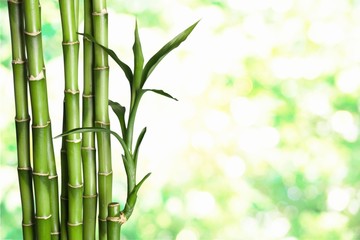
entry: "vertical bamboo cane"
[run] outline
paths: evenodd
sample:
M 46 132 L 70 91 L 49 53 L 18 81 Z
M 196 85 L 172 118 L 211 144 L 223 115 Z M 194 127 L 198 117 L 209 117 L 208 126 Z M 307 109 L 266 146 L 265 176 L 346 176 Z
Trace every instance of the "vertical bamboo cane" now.
M 107 230 L 108 238 L 108 240 L 120 240 L 120 231 L 121 225 L 119 221 L 120 213 L 120 204 L 116 202 L 113 202 L 108 205 Z
M 26 240 L 35 239 L 34 220 L 34 206 L 32 182 L 32 171 L 30 161 L 30 144 L 29 129 L 30 117 L 28 111 L 28 97 L 26 75 L 26 64 L 24 36 L 23 13 L 23 6 L 22 1 L 8 1 L 8 8 L 12 42 L 13 70 L 15 105 L 16 114 L 15 118 L 17 142 L 18 170 L 19 183 L 21 198 L 23 221 L 22 219 L 23 238 Z
M 89 132 L 91 133 L 83 133 L 82 146 L 82 153 L 84 177 L 84 191 L 83 195 L 84 201 L 83 222 L 84 220 L 83 231 L 84 239 L 95 239 L 97 204 L 97 193 L 96 187 L 97 183 L 96 176 L 96 165 L 95 142 L 95 133 Z M 94 127 L 94 103 L 93 80 L 93 43 L 84 37 L 83 39 L 84 53 L 84 67 L 84 78 L 83 101 L 83 127 Z M 92 35 L 92 0 L 84 0 L 84 33 Z
M 66 130 L 69 130 L 80 127 L 79 99 L 78 80 L 78 66 L 79 44 L 77 33 L 78 13 L 78 5 L 77 1 L 59 0 L 63 34 L 63 48 L 65 72 L 65 100 L 66 122 Z M 82 197 L 83 193 L 83 189 L 81 165 L 81 143 L 80 134 L 74 134 L 68 136 L 66 140 L 67 144 L 68 178 L 68 195 L 69 199 L 68 206 L 68 237 L 75 240 L 82 239 L 82 231 L 83 217 L 82 213 L 83 207 L 83 201 Z
M 106 222 L 108 206 L 112 199 L 112 171 L 110 137 L 110 135 L 106 133 L 97 133 L 99 168 L 98 178 L 99 192 L 99 240 L 107 239 L 106 231 L 107 232 Z M 105 128 L 109 128 L 110 124 L 108 110 L 108 91 L 109 77 L 108 56 L 106 52 L 98 46 L 94 46 L 94 78 L 95 100 L 95 126 Z M 106 5 L 106 0 L 93 0 L 93 25 L 94 37 L 96 41 L 104 46 L 108 46 L 108 15 Z
M 41 33 L 41 28 L 39 0 L 25 0 L 24 4 L 26 47 L 28 59 L 28 68 L 30 92 L 31 100 L 33 123 L 32 127 L 33 131 L 33 153 L 34 169 L 33 174 L 35 191 L 36 213 L 36 230 L 38 239 L 51 239 L 51 210 L 49 185 L 48 148 L 43 146 L 48 146 L 48 142 L 52 140 L 49 133 L 50 129 L 50 123 L 47 97 L 47 93 L 45 75 L 43 69 L 43 55 Z
M 67 240 L 68 238 L 68 231 L 67 227 L 68 217 L 68 167 L 67 160 L 66 141 L 66 137 L 62 137 L 61 154 L 61 239 L 63 240 Z M 66 130 L 66 116 L 65 105 L 65 101 L 64 99 L 63 110 L 63 124 L 62 131 L 65 132 Z

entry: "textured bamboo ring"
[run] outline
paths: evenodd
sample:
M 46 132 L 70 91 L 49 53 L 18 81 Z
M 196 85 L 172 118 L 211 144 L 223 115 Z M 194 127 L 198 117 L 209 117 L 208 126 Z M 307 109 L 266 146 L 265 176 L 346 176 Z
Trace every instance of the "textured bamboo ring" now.
M 21 171 L 30 171 L 33 169 L 30 167 L 18 167 L 17 169 Z
M 92 94 L 86 95 L 88 94 L 83 94 L 83 97 L 86 98 L 91 98 L 95 96 Z
M 82 150 L 89 150 L 94 151 L 97 150 L 93 147 L 81 147 Z
M 82 188 L 83 186 L 83 184 L 77 185 L 76 186 L 72 185 L 69 183 L 68 184 L 69 187 L 74 189 L 78 188 Z
M 58 175 L 51 175 L 50 177 L 50 174 L 48 178 L 51 179 L 53 179 L 58 178 Z
M 96 121 L 93 123 L 107 126 L 110 126 L 110 122 Z
M 94 71 L 105 70 L 109 69 L 109 66 L 102 66 L 100 67 L 94 67 L 93 69 Z
M 112 171 L 107 173 L 98 172 L 98 175 L 103 176 L 108 176 L 112 174 L 114 172 Z
M 78 90 L 66 89 L 65 88 L 64 93 L 69 93 L 74 95 L 79 94 L 80 91 Z
M 66 142 L 75 143 L 80 143 L 81 141 L 81 139 L 66 139 Z
M 29 81 L 39 81 L 43 79 L 44 79 L 44 75 L 43 71 L 39 71 L 41 72 L 36 76 L 30 75 L 29 77 Z
M 83 198 L 89 199 L 90 198 L 96 198 L 97 196 L 97 194 L 93 195 L 83 195 Z
M 92 15 L 95 16 L 100 16 L 108 14 L 107 9 L 102 9 L 101 12 L 92 12 Z
M 12 59 L 12 64 L 23 64 L 27 61 L 20 59 L 14 59 L 13 61 Z
M 62 45 L 74 45 L 79 44 L 79 41 L 76 41 L 72 42 L 62 42 Z
M 35 219 L 46 220 L 51 218 L 52 217 L 51 213 L 49 216 L 35 216 Z
M 121 211 L 120 216 L 116 217 L 107 217 L 107 221 L 121 223 L 119 224 L 124 224 L 127 220 L 127 219 L 124 213 L 122 212 Z
M 60 232 L 52 232 L 49 234 L 54 235 L 60 235 Z
M 40 32 L 42 31 L 32 32 L 28 32 L 24 31 L 25 35 L 32 36 L 36 36 L 42 33 Z
M 49 126 L 50 122 L 49 120 L 45 125 L 32 125 L 32 128 L 45 128 Z
M 19 119 L 15 118 L 15 122 L 19 122 L 20 123 L 21 122 L 25 122 L 30 121 L 30 117 L 23 119 Z
M 35 176 L 39 176 L 42 177 L 40 176 L 44 177 L 48 177 L 49 175 L 49 173 L 43 173 L 33 172 L 32 174 Z
M 103 219 L 99 217 L 98 220 L 102 222 L 106 222 L 108 220 L 104 219 Z
M 78 223 L 68 223 L 70 222 L 66 223 L 69 225 L 67 226 L 75 226 L 73 227 L 83 225 L 83 223 L 82 222 Z
M 30 223 L 22 223 L 22 226 L 27 227 L 32 226 L 35 224 L 32 222 Z
M 20 4 L 22 3 L 22 1 L 14 0 L 8 0 L 9 3 Z

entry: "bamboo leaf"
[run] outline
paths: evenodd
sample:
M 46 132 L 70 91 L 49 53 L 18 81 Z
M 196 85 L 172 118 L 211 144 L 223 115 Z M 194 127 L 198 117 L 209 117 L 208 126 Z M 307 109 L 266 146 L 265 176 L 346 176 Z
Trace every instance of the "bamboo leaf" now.
M 136 203 L 137 198 L 137 194 L 141 186 L 144 182 L 151 174 L 152 173 L 147 173 L 140 182 L 135 186 L 133 190 L 129 195 L 126 202 L 125 207 L 123 211 L 125 215 L 127 218 L 128 220 L 131 215 L 133 211 L 134 207 Z
M 155 68 L 166 55 L 179 46 L 182 42 L 186 40 L 189 35 L 193 30 L 195 28 L 199 21 L 198 21 L 192 25 L 179 34 L 174 38 L 162 47 L 146 64 L 143 71 L 141 82 L 141 88 L 145 83 L 145 82 L 149 76 Z
M 137 21 L 135 24 L 134 42 L 133 46 L 134 62 L 134 83 L 135 91 L 140 88 L 141 84 L 141 79 L 143 68 L 144 63 L 144 59 L 142 49 L 139 35 Z
M 145 127 L 140 134 L 137 140 L 134 151 L 134 160 L 135 166 L 136 168 L 137 162 L 137 161 L 139 149 L 140 146 L 145 134 L 147 130 L 147 128 Z
M 130 84 L 131 85 L 132 85 L 133 77 L 132 71 L 130 67 L 125 63 L 119 59 L 119 58 L 114 51 L 96 42 L 95 38 L 88 34 L 78 33 L 78 34 L 82 35 L 94 43 L 102 48 L 120 67 L 123 71 L 127 78 Z
M 140 90 L 141 94 L 145 94 L 143 93 L 150 91 L 158 94 L 172 99 L 176 101 L 177 101 L 179 100 L 175 98 L 169 94 L 162 90 L 156 89 L 142 89 Z
M 125 116 L 126 108 L 121 105 L 117 102 L 116 102 L 109 100 L 109 104 L 113 111 L 117 116 L 119 121 L 122 133 L 122 136 L 124 140 L 125 138 L 126 131 Z
M 117 133 L 109 129 L 97 127 L 85 127 L 81 128 L 76 128 L 61 134 L 53 138 L 56 138 L 54 139 L 61 137 L 77 133 L 94 132 L 99 132 L 108 133 L 114 135 L 117 139 L 121 145 L 125 153 L 125 155 L 131 156 L 131 155 L 125 142 Z

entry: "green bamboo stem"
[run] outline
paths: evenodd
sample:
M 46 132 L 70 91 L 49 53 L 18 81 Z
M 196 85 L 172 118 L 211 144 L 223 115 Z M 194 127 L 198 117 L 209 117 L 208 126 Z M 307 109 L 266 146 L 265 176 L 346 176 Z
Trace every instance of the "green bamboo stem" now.
M 30 136 L 29 131 L 30 117 L 28 111 L 28 98 L 26 74 L 26 64 L 24 36 L 23 11 L 23 6 L 22 1 L 8 1 L 8 6 L 12 45 L 12 57 L 15 102 L 15 111 L 16 137 L 17 145 L 18 167 L 18 174 L 21 200 L 23 221 L 22 219 L 23 239 L 28 240 L 35 239 L 35 234 L 34 225 L 35 221 L 34 216 L 34 204 L 32 182 L 32 170 L 30 162 Z
M 33 123 L 32 127 L 33 131 L 33 155 L 34 167 L 33 174 L 35 194 L 36 212 L 35 218 L 36 220 L 36 230 L 38 239 L 51 239 L 51 215 L 49 170 L 48 157 L 49 155 L 47 146 L 49 141 L 52 141 L 51 136 L 50 123 L 45 75 L 43 68 L 43 55 L 41 33 L 41 25 L 39 4 L 39 0 L 24 0 L 25 31 L 25 38 L 28 61 L 28 71 L 32 113 Z
M 112 199 L 112 171 L 111 156 L 110 135 L 106 133 L 97 133 L 99 168 L 98 178 L 99 194 L 99 240 L 107 239 L 106 231 L 107 232 L 106 222 L 108 206 Z M 94 78 L 95 100 L 95 126 L 99 127 L 108 128 L 110 127 L 108 108 L 108 90 L 109 78 L 108 55 L 100 46 L 94 46 Z M 106 7 L 106 0 L 93 0 L 93 31 L 95 40 L 104 46 L 108 46 L 108 15 Z
M 63 51 L 64 59 L 65 81 L 65 91 L 66 130 L 69 130 L 80 127 L 79 93 L 78 84 L 78 67 L 79 43 L 77 34 L 78 12 L 78 5 L 77 1 L 59 0 L 63 35 Z M 68 195 L 69 199 L 68 206 L 68 235 L 69 239 L 82 239 L 83 233 L 82 227 L 83 221 L 83 201 L 82 197 L 83 193 L 83 188 L 81 164 L 81 141 L 80 134 L 75 134 L 67 137 L 66 141 L 67 143 L 68 179 Z
M 107 230 L 108 240 L 120 240 L 120 231 L 121 225 L 119 221 L 120 215 L 120 204 L 117 202 L 113 202 L 108 205 Z
M 97 204 L 97 192 L 96 187 L 97 183 L 96 174 L 96 163 L 95 140 L 95 134 L 91 132 L 89 133 L 83 133 L 82 140 L 82 154 L 84 178 L 84 191 L 83 196 L 84 200 L 83 202 L 84 206 L 83 217 L 84 224 L 83 225 L 83 233 L 84 239 L 95 239 Z M 83 57 L 84 78 L 83 101 L 83 127 L 94 127 L 94 103 L 93 80 L 93 43 L 84 37 L 83 40 L 84 52 Z M 92 35 L 92 0 L 84 0 L 84 33 Z
M 62 137 L 61 154 L 61 239 L 63 240 L 67 240 L 68 238 L 68 231 L 67 227 L 68 217 L 68 169 L 67 158 L 66 141 L 66 137 Z M 66 130 L 66 120 L 65 102 L 64 100 L 63 109 L 63 124 L 62 131 L 65 132 Z

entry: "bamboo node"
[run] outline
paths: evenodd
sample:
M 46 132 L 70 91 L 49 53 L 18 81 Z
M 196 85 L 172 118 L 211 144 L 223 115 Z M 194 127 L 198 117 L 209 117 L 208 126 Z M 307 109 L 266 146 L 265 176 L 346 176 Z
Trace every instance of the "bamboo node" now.
M 93 147 L 81 147 L 82 150 L 89 150 L 94 151 L 97 149 Z
M 99 67 L 94 67 L 93 70 L 96 71 L 109 69 L 109 66 L 103 66 Z
M 66 139 L 66 142 L 75 143 L 80 143 L 81 141 L 81 139 Z
M 50 122 L 49 120 L 45 125 L 32 125 L 32 128 L 45 128 L 49 126 Z
M 22 223 L 22 226 L 27 227 L 33 226 L 35 224 L 32 222 L 28 223 Z
M 97 194 L 93 194 L 95 195 L 83 195 L 83 198 L 89 199 L 90 198 L 96 198 L 97 196 Z
M 114 172 L 112 171 L 107 173 L 98 172 L 98 175 L 103 176 L 108 176 L 112 174 Z
M 8 0 L 9 3 L 20 4 L 23 2 L 19 0 Z
M 60 235 L 60 232 L 51 232 L 51 235 Z
M 50 174 L 48 178 L 49 180 L 53 179 L 58 178 L 58 177 L 57 173 L 56 175 L 51 175 L 50 177 Z
M 99 12 L 92 12 L 92 15 L 95 16 L 100 16 L 108 14 L 107 9 L 105 8 L 103 9 Z
M 72 42 L 62 42 L 62 45 L 74 45 L 79 44 L 79 41 L 76 41 Z
M 68 223 L 68 226 L 76 227 L 77 226 L 83 225 L 83 223 L 82 222 L 78 223 L 69 223 L 68 221 L 67 225 Z
M 15 118 L 15 122 L 20 122 L 18 123 L 22 122 L 26 122 L 30 121 L 30 117 L 23 119 L 19 119 Z
M 99 125 L 103 126 L 101 125 L 110 126 L 110 122 L 97 121 L 93 122 L 96 124 L 101 124 Z
M 127 220 L 127 219 L 124 213 L 122 212 L 121 211 L 120 216 L 112 217 L 107 217 L 107 221 L 114 222 L 116 222 L 120 224 L 124 224 Z
M 33 36 L 37 36 L 37 35 L 41 34 L 41 31 L 34 32 L 30 32 L 24 31 L 25 35 Z
M 104 219 L 103 219 L 99 217 L 98 216 L 98 220 L 102 222 L 106 222 L 108 220 Z
M 95 96 L 92 94 L 86 95 L 88 94 L 83 94 L 83 97 L 86 98 L 91 98 Z
M 33 173 L 34 176 L 38 176 L 49 177 L 49 173 L 43 173 L 33 172 Z
M 27 61 L 20 59 L 14 59 L 13 61 L 12 59 L 12 64 L 23 64 Z
M 29 81 L 39 81 L 43 79 L 44 79 L 44 74 L 42 70 L 37 76 L 30 75 L 29 77 Z
M 18 167 L 17 169 L 21 171 L 30 171 L 33 169 L 30 167 Z
M 65 88 L 64 93 L 69 93 L 74 95 L 79 94 L 79 90 L 66 89 Z
M 78 185 L 74 186 L 76 185 L 71 185 L 69 182 L 68 185 L 70 188 L 78 189 L 76 188 L 82 188 L 83 186 L 83 184 Z
M 46 220 L 51 218 L 52 217 L 51 213 L 49 216 L 35 216 L 35 219 Z

